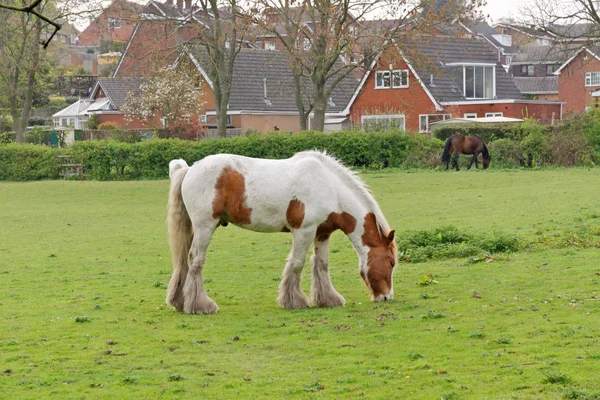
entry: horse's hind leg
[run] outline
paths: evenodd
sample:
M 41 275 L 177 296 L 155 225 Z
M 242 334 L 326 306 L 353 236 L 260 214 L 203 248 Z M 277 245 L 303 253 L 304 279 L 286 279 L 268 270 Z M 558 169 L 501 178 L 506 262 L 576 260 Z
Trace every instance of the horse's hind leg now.
M 314 253 L 311 259 L 313 268 L 311 292 L 311 304 L 318 307 L 329 307 L 342 306 L 345 304 L 345 300 L 333 287 L 328 269 L 328 262 L 329 238 L 322 240 L 314 239 Z
M 277 301 L 282 307 L 289 309 L 308 307 L 309 303 L 309 299 L 301 288 L 301 274 L 310 245 L 316 233 L 316 229 L 300 229 L 293 232 L 293 246 L 284 269 L 282 279 L 279 288 L 279 293 Z
M 216 229 L 216 225 L 208 228 L 195 229 L 192 244 L 189 255 L 189 267 L 183 290 L 184 302 L 183 307 L 183 311 L 187 313 L 202 314 L 209 314 L 216 313 L 218 309 L 217 304 L 211 299 L 207 295 L 204 287 L 203 274 L 202 274 L 205 261 L 206 253 L 212 235 Z
M 459 171 L 459 153 L 457 150 L 454 154 L 453 158 L 452 158 L 454 166 L 455 166 L 456 171 Z

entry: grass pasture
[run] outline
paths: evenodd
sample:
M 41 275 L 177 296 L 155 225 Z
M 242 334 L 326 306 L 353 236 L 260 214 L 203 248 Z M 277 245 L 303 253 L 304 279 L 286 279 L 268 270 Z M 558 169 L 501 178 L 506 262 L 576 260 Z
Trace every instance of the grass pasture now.
M 344 308 L 283 311 L 275 302 L 281 271 L 292 241 L 289 234 L 255 234 L 232 226 L 218 229 L 211 244 L 205 270 L 206 287 L 221 309 L 217 315 L 204 316 L 179 314 L 163 304 L 171 269 L 165 222 L 168 181 L 114 182 L 50 181 L 0 184 L 0 398 L 112 399 L 143 398 L 250 399 L 254 398 L 491 399 L 600 399 L 600 201 L 600 168 L 533 171 L 389 172 L 363 174 L 399 238 L 408 231 L 449 226 L 487 236 L 496 231 L 520 237 L 522 251 L 399 264 L 394 277 L 395 301 L 388 303 L 371 304 L 357 271 L 357 260 L 348 240 L 339 232 L 332 236 L 330 261 L 333 284 L 348 302 Z M 303 286 L 308 294 L 311 268 L 304 269 Z

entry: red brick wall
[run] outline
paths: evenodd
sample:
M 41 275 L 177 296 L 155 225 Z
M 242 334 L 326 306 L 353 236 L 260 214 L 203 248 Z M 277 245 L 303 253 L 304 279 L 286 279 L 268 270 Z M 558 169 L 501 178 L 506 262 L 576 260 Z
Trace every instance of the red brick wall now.
M 390 54 L 389 56 L 380 58 L 379 64 L 369 76 L 362 89 L 352 106 L 350 112 L 350 118 L 356 126 L 360 126 L 362 115 L 387 114 L 405 114 L 406 130 L 418 131 L 419 127 L 419 114 L 433 114 L 438 113 L 434 105 L 421 85 L 409 69 L 409 88 L 401 88 L 375 89 L 375 79 L 377 70 L 389 70 L 390 63 L 393 69 L 408 69 L 407 64 L 402 60 Z
M 174 22 L 142 21 L 138 26 L 134 36 L 132 37 L 118 70 L 116 76 L 121 77 L 132 76 L 136 77 L 145 76 L 152 76 L 155 70 L 172 64 L 178 55 L 177 50 L 177 45 L 180 41 L 190 39 L 194 34 L 194 30 L 197 26 L 187 25 L 178 29 L 174 27 Z
M 101 40 L 109 40 L 125 42 L 129 40 L 137 19 L 137 5 L 121 0 L 115 0 L 93 21 L 88 26 L 79 36 L 79 45 L 99 45 Z M 121 24 L 120 28 L 114 29 L 109 29 L 109 18 L 117 18 L 121 20 Z
M 583 112 L 587 106 L 596 102 L 590 93 L 600 88 L 600 86 L 595 86 L 585 87 L 585 76 L 586 72 L 600 72 L 600 61 L 585 51 L 584 51 L 569 63 L 567 67 L 562 70 L 558 78 L 559 98 L 566 102 L 564 110 L 565 115 Z M 583 58 L 587 55 L 587 61 Z
M 446 113 L 452 114 L 452 118 L 463 118 L 465 113 L 477 113 L 477 117 L 482 118 L 486 116 L 486 113 L 496 113 L 501 112 L 504 117 L 517 118 L 522 118 L 529 117 L 545 121 L 551 121 L 553 118 L 557 120 L 560 119 L 560 104 L 540 104 L 519 102 L 511 103 L 494 103 L 492 99 L 489 104 L 480 104 L 453 106 L 445 107 Z

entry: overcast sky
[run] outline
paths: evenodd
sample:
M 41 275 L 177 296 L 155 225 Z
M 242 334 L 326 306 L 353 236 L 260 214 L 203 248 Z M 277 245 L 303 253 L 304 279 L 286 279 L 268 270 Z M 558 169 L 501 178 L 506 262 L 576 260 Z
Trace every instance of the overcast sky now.
M 487 0 L 487 5 L 482 8 L 484 15 L 489 16 L 489 20 L 496 22 L 503 17 L 518 16 L 518 9 L 519 5 L 523 3 L 524 0 Z

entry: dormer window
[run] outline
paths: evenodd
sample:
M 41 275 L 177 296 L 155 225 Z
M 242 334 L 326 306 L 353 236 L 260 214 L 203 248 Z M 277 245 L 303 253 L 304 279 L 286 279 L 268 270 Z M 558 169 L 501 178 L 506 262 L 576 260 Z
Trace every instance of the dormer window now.
M 397 88 L 409 88 L 409 78 L 408 70 L 393 70 L 391 71 L 376 71 L 375 87 L 376 89 Z
M 490 99 L 496 97 L 496 77 L 494 64 L 446 64 L 449 74 L 452 78 L 462 90 L 463 96 L 468 99 Z

